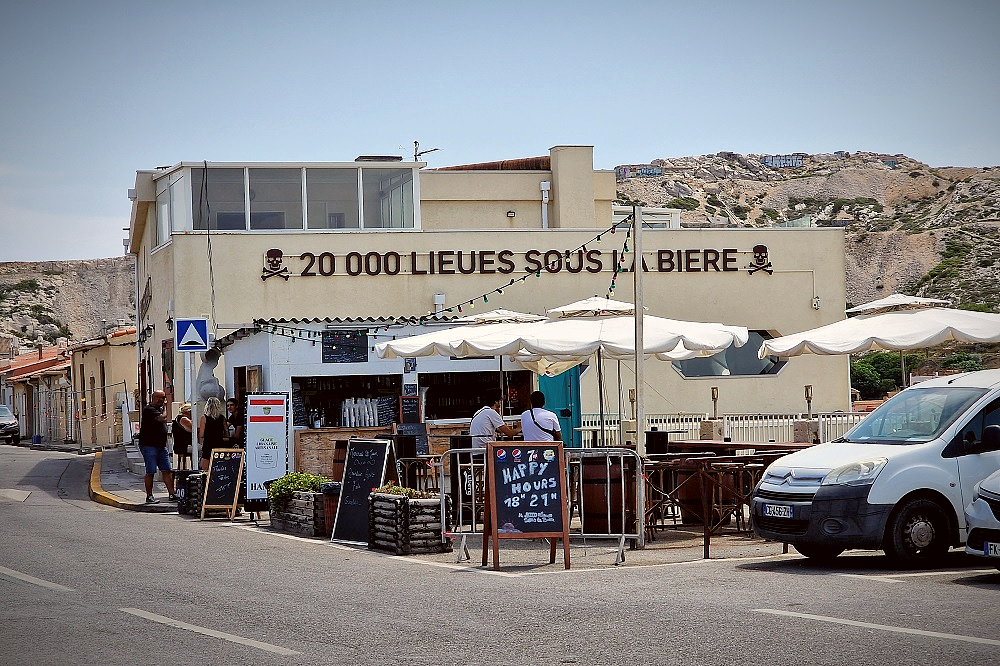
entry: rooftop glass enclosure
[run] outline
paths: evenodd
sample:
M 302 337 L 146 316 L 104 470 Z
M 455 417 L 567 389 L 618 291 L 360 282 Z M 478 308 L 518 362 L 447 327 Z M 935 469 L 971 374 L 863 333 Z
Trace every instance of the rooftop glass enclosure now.
M 351 163 L 337 166 L 184 166 L 156 180 L 156 246 L 166 242 L 171 232 L 210 230 L 260 232 L 297 230 L 412 229 L 418 227 L 417 194 L 417 167 L 391 167 Z

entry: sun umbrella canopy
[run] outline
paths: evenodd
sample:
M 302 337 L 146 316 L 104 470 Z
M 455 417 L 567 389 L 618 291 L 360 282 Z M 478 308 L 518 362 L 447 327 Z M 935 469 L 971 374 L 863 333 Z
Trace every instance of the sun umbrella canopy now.
M 765 341 L 758 352 L 760 358 L 772 355 L 787 357 L 809 353 L 830 355 L 849 354 L 873 350 L 910 350 L 931 347 L 950 340 L 965 342 L 1000 342 L 1000 314 L 935 307 L 919 309 L 901 310 L 861 315 L 814 329 Z
M 533 355 L 550 360 L 568 361 L 586 359 L 601 350 L 605 358 L 626 360 L 635 357 L 635 323 L 633 318 L 628 316 L 610 317 L 574 317 L 548 320 L 531 324 L 515 324 L 506 329 L 482 330 L 452 346 L 454 356 L 520 355 Z M 688 352 L 719 352 L 733 345 L 742 346 L 748 339 L 747 328 L 708 323 L 680 321 L 645 315 L 643 322 L 644 332 L 643 354 L 674 361 L 679 346 Z
M 552 317 L 587 317 L 635 315 L 635 304 L 595 296 L 556 308 L 551 309 L 546 312 Z
M 846 310 L 847 313 L 861 313 L 870 314 L 894 310 L 915 309 L 951 305 L 948 300 L 920 297 L 894 293 L 889 296 L 855 307 Z
M 506 355 L 555 361 L 584 361 L 600 349 L 607 359 L 633 359 L 635 352 L 635 325 L 632 316 L 610 317 L 569 317 L 529 323 L 501 323 L 459 326 L 402 339 L 379 343 L 375 347 L 376 355 L 385 358 L 436 355 L 461 357 Z M 675 360 L 720 352 L 732 345 L 741 346 L 747 342 L 749 335 L 746 328 L 713 323 L 679 321 L 646 315 L 644 319 L 644 353 L 665 360 Z
M 518 312 L 500 308 L 490 311 L 477 313 L 456 319 L 455 322 L 467 322 L 473 324 L 502 323 L 520 323 L 542 321 L 546 319 L 546 316 Z

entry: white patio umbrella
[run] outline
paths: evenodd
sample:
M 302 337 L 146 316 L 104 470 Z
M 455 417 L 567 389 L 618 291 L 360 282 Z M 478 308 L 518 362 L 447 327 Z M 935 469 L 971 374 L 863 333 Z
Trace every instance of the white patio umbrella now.
M 913 350 L 934 346 L 950 340 L 965 342 L 1000 342 L 1000 314 L 935 307 L 918 309 L 900 310 L 861 315 L 795 334 L 764 341 L 758 353 L 760 358 L 772 355 L 787 357 L 808 353 L 832 355 L 857 353 L 872 350 Z
M 895 293 L 886 297 L 845 310 L 847 313 L 866 314 L 896 310 L 915 309 L 950 305 L 950 301 L 941 299 L 912 296 Z
M 429 355 L 434 354 L 460 357 L 505 355 L 524 359 L 523 366 L 533 370 L 548 369 L 548 374 L 556 374 L 587 360 L 592 356 L 623 360 L 635 359 L 635 307 L 628 303 L 595 298 L 582 301 L 548 311 L 555 316 L 540 322 L 462 326 L 410 338 L 380 343 L 375 346 L 376 354 L 381 357 Z M 750 336 L 746 328 L 715 323 L 691 322 L 644 315 L 643 354 L 666 360 L 675 360 L 717 353 L 731 346 L 743 346 Z

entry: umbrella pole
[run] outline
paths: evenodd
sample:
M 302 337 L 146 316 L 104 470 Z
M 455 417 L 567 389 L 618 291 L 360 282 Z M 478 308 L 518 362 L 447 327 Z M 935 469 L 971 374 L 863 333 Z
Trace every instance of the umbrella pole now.
M 602 356 L 600 346 L 597 351 L 597 365 L 599 390 L 600 434 L 600 445 L 605 447 L 605 414 L 603 390 L 603 384 Z

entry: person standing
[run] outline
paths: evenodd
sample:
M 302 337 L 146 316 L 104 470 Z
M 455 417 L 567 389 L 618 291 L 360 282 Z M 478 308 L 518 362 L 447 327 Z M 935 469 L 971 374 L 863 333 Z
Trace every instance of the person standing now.
M 531 408 L 521 414 L 521 427 L 525 442 L 536 442 L 561 441 L 561 431 L 558 417 L 554 412 L 544 409 L 545 399 L 544 394 L 540 391 L 533 391 L 530 396 Z
M 174 491 L 173 478 L 167 446 L 167 432 L 165 424 L 169 418 L 162 412 L 166 397 L 162 390 L 154 390 L 149 402 L 142 410 L 139 434 L 139 447 L 145 463 L 145 472 L 144 481 L 147 504 L 155 504 L 159 502 L 153 495 L 153 480 L 158 467 L 161 471 L 161 476 L 169 494 L 169 501 L 176 502 L 177 498 Z
M 227 423 L 229 430 L 229 439 L 228 446 L 231 448 L 245 448 L 243 433 L 244 431 L 244 421 L 235 398 L 230 398 L 226 400 L 227 419 Z
M 498 390 L 492 390 L 487 395 L 488 404 L 477 411 L 473 416 L 470 426 L 470 434 L 472 438 L 472 448 L 485 448 L 488 442 L 495 441 L 497 432 L 507 436 L 512 436 L 520 432 L 520 425 L 516 423 L 512 426 L 506 425 L 500 413 L 502 406 L 502 393 Z
M 228 435 L 228 425 L 224 413 L 223 405 L 218 398 L 213 396 L 207 399 L 205 412 L 200 418 L 198 433 L 201 449 L 200 469 L 208 472 L 212 449 L 225 448 Z
M 191 435 L 193 425 L 190 417 L 192 409 L 190 403 L 184 403 L 180 409 L 177 417 L 173 420 L 171 430 L 173 441 L 173 449 L 174 453 L 177 457 L 177 467 L 179 470 L 188 468 L 191 461 L 191 446 L 192 442 Z

